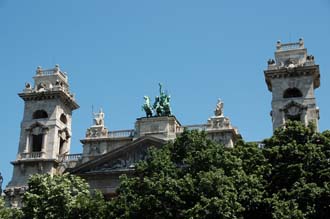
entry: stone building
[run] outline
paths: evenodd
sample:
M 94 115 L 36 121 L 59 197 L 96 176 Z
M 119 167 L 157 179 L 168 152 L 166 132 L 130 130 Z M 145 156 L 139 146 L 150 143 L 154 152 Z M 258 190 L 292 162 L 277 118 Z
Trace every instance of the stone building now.
M 313 55 L 308 55 L 304 43 L 303 39 L 299 39 L 299 42 L 282 44 L 281 42 L 277 41 L 275 56 L 275 60 L 271 59 L 268 62 L 268 69 L 264 71 L 266 81 L 268 88 L 272 93 L 272 108 L 271 115 L 274 129 L 284 124 L 288 120 L 295 120 L 303 122 L 306 125 L 311 122 L 315 124 L 318 130 L 319 109 L 316 105 L 314 90 L 320 86 L 320 79 L 319 66 L 315 64 Z
M 101 110 L 94 114 L 94 124 L 87 129 L 85 138 L 81 140 L 84 151 L 80 154 L 70 154 L 71 119 L 73 111 L 79 107 L 69 89 L 68 75 L 60 70 L 58 65 L 52 69 L 44 70 L 39 66 L 34 79 L 34 85 L 26 84 L 25 89 L 18 95 L 24 100 L 25 105 L 17 158 L 12 162 L 14 170 L 12 179 L 5 189 L 7 202 L 9 206 L 19 207 L 21 203 L 21 196 L 26 189 L 27 179 L 31 174 L 37 173 L 60 174 L 66 171 L 85 178 L 92 188 L 101 190 L 106 197 L 114 195 L 119 182 L 119 176 L 124 173 L 129 175 L 134 172 L 135 164 L 145 157 L 147 149 L 152 146 L 161 147 L 167 142 L 173 140 L 182 133 L 184 129 L 205 131 L 209 139 L 216 141 L 228 147 L 233 147 L 241 136 L 236 128 L 232 126 L 229 118 L 225 117 L 223 111 L 223 102 L 219 99 L 215 108 L 214 115 L 206 120 L 205 124 L 191 125 L 182 125 L 171 111 L 169 103 L 170 96 L 164 93 L 160 84 L 160 94 L 156 98 L 155 104 L 151 106 L 149 97 L 145 96 L 145 103 L 143 107 L 146 113 L 145 117 L 137 118 L 135 122 L 135 128 L 131 130 L 108 130 L 104 122 L 105 113 Z M 314 122 L 317 126 L 318 114 L 318 109 L 315 104 L 313 90 L 319 86 L 319 67 L 315 65 L 313 56 L 308 56 L 301 39 L 298 43 L 282 44 L 278 42 L 274 60 L 269 60 L 268 68 L 265 72 L 266 81 L 269 90 L 273 92 L 272 108 L 273 128 L 279 127 L 289 119 L 299 120 L 305 123 Z
M 11 180 L 4 191 L 12 206 L 19 206 L 20 195 L 24 193 L 28 177 L 32 174 L 37 173 L 47 173 L 51 175 L 58 174 L 59 157 L 70 153 L 71 121 L 72 115 L 72 111 L 79 107 L 69 89 L 68 78 L 65 72 L 61 71 L 57 65 L 54 69 L 44 70 L 39 66 L 34 77 L 34 84 L 33 88 L 29 83 L 26 83 L 25 88 L 19 95 L 24 101 L 24 112 L 23 119 L 21 123 L 21 130 L 17 155 L 15 160 L 11 162 L 14 166 L 13 175 Z

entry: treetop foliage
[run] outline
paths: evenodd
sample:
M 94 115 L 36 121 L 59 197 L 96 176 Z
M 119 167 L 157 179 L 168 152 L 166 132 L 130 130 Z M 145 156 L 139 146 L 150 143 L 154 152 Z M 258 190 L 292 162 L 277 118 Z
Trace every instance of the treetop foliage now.
M 270 219 L 324 219 L 329 218 L 330 212 L 330 130 L 318 134 L 313 126 L 306 127 L 299 122 L 288 122 L 284 127 L 277 129 L 272 137 L 263 141 L 263 148 L 255 143 L 238 142 L 234 148 L 228 148 L 209 140 L 204 132 L 192 131 L 185 131 L 174 142 L 170 142 L 160 149 L 152 148 L 148 151 L 147 158 L 137 164 L 135 174 L 130 177 L 124 175 L 120 177 L 121 181 L 116 197 L 106 203 L 99 193 L 92 194 L 84 181 L 77 177 L 69 175 L 51 177 L 38 175 L 32 177 L 29 182 L 29 190 L 24 196 L 23 218 L 173 218 L 177 218 Z M 0 202 L 0 219 L 5 211 Z

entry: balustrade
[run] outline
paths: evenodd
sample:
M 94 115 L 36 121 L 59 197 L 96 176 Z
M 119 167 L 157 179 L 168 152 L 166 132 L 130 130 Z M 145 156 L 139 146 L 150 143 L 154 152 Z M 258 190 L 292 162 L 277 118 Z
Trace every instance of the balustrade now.
M 299 42 L 295 42 L 297 43 L 293 43 L 279 44 L 277 48 L 277 49 L 283 51 L 296 49 L 303 48 L 303 44 Z
M 111 138 L 118 138 L 129 137 L 133 137 L 134 135 L 134 130 L 121 130 L 117 131 L 112 131 L 108 132 L 108 137 Z
M 33 152 L 29 153 L 21 153 L 21 158 L 24 159 L 33 159 L 42 158 L 44 153 L 45 152 Z
M 184 129 L 191 130 L 206 131 L 208 129 L 208 125 L 206 124 L 198 124 L 196 125 L 192 125 L 184 126 L 180 127 L 180 128 L 179 132 L 183 132 Z
M 81 160 L 82 156 L 82 154 L 71 154 L 67 155 L 60 155 L 58 156 L 58 160 L 62 161 L 63 162 L 77 161 Z

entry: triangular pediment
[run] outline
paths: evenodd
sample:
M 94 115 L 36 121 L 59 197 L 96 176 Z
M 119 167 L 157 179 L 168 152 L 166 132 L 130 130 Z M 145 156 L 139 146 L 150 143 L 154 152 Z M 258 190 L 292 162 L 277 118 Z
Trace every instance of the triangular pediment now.
M 161 139 L 156 138 L 151 136 L 144 136 L 133 141 L 121 147 L 107 153 L 96 158 L 92 160 L 82 164 L 68 171 L 71 173 L 79 175 L 92 174 L 103 173 L 101 174 L 112 173 L 125 172 L 134 170 L 135 165 L 138 161 L 143 160 L 146 155 L 148 148 L 153 146 L 156 147 L 160 147 L 166 143 L 166 141 Z

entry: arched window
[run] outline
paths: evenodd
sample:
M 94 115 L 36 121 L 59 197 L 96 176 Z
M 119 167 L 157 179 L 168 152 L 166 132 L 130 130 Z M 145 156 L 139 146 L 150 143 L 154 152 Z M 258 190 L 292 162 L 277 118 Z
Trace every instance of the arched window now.
M 33 115 L 33 119 L 37 119 L 48 118 L 48 115 L 46 111 L 42 110 L 38 110 L 34 112 Z
M 63 152 L 64 144 L 65 144 L 65 140 L 61 138 L 60 139 L 59 152 L 60 156 Z
M 65 125 L 68 121 L 68 120 L 63 112 L 62 115 L 60 117 L 61 123 L 62 121 Z
M 65 114 L 61 114 L 60 119 L 60 121 L 64 123 L 65 124 L 67 124 L 67 116 L 66 118 Z
M 285 90 L 283 96 L 283 98 L 289 98 L 302 97 L 302 93 L 299 89 L 295 88 L 289 88 Z

